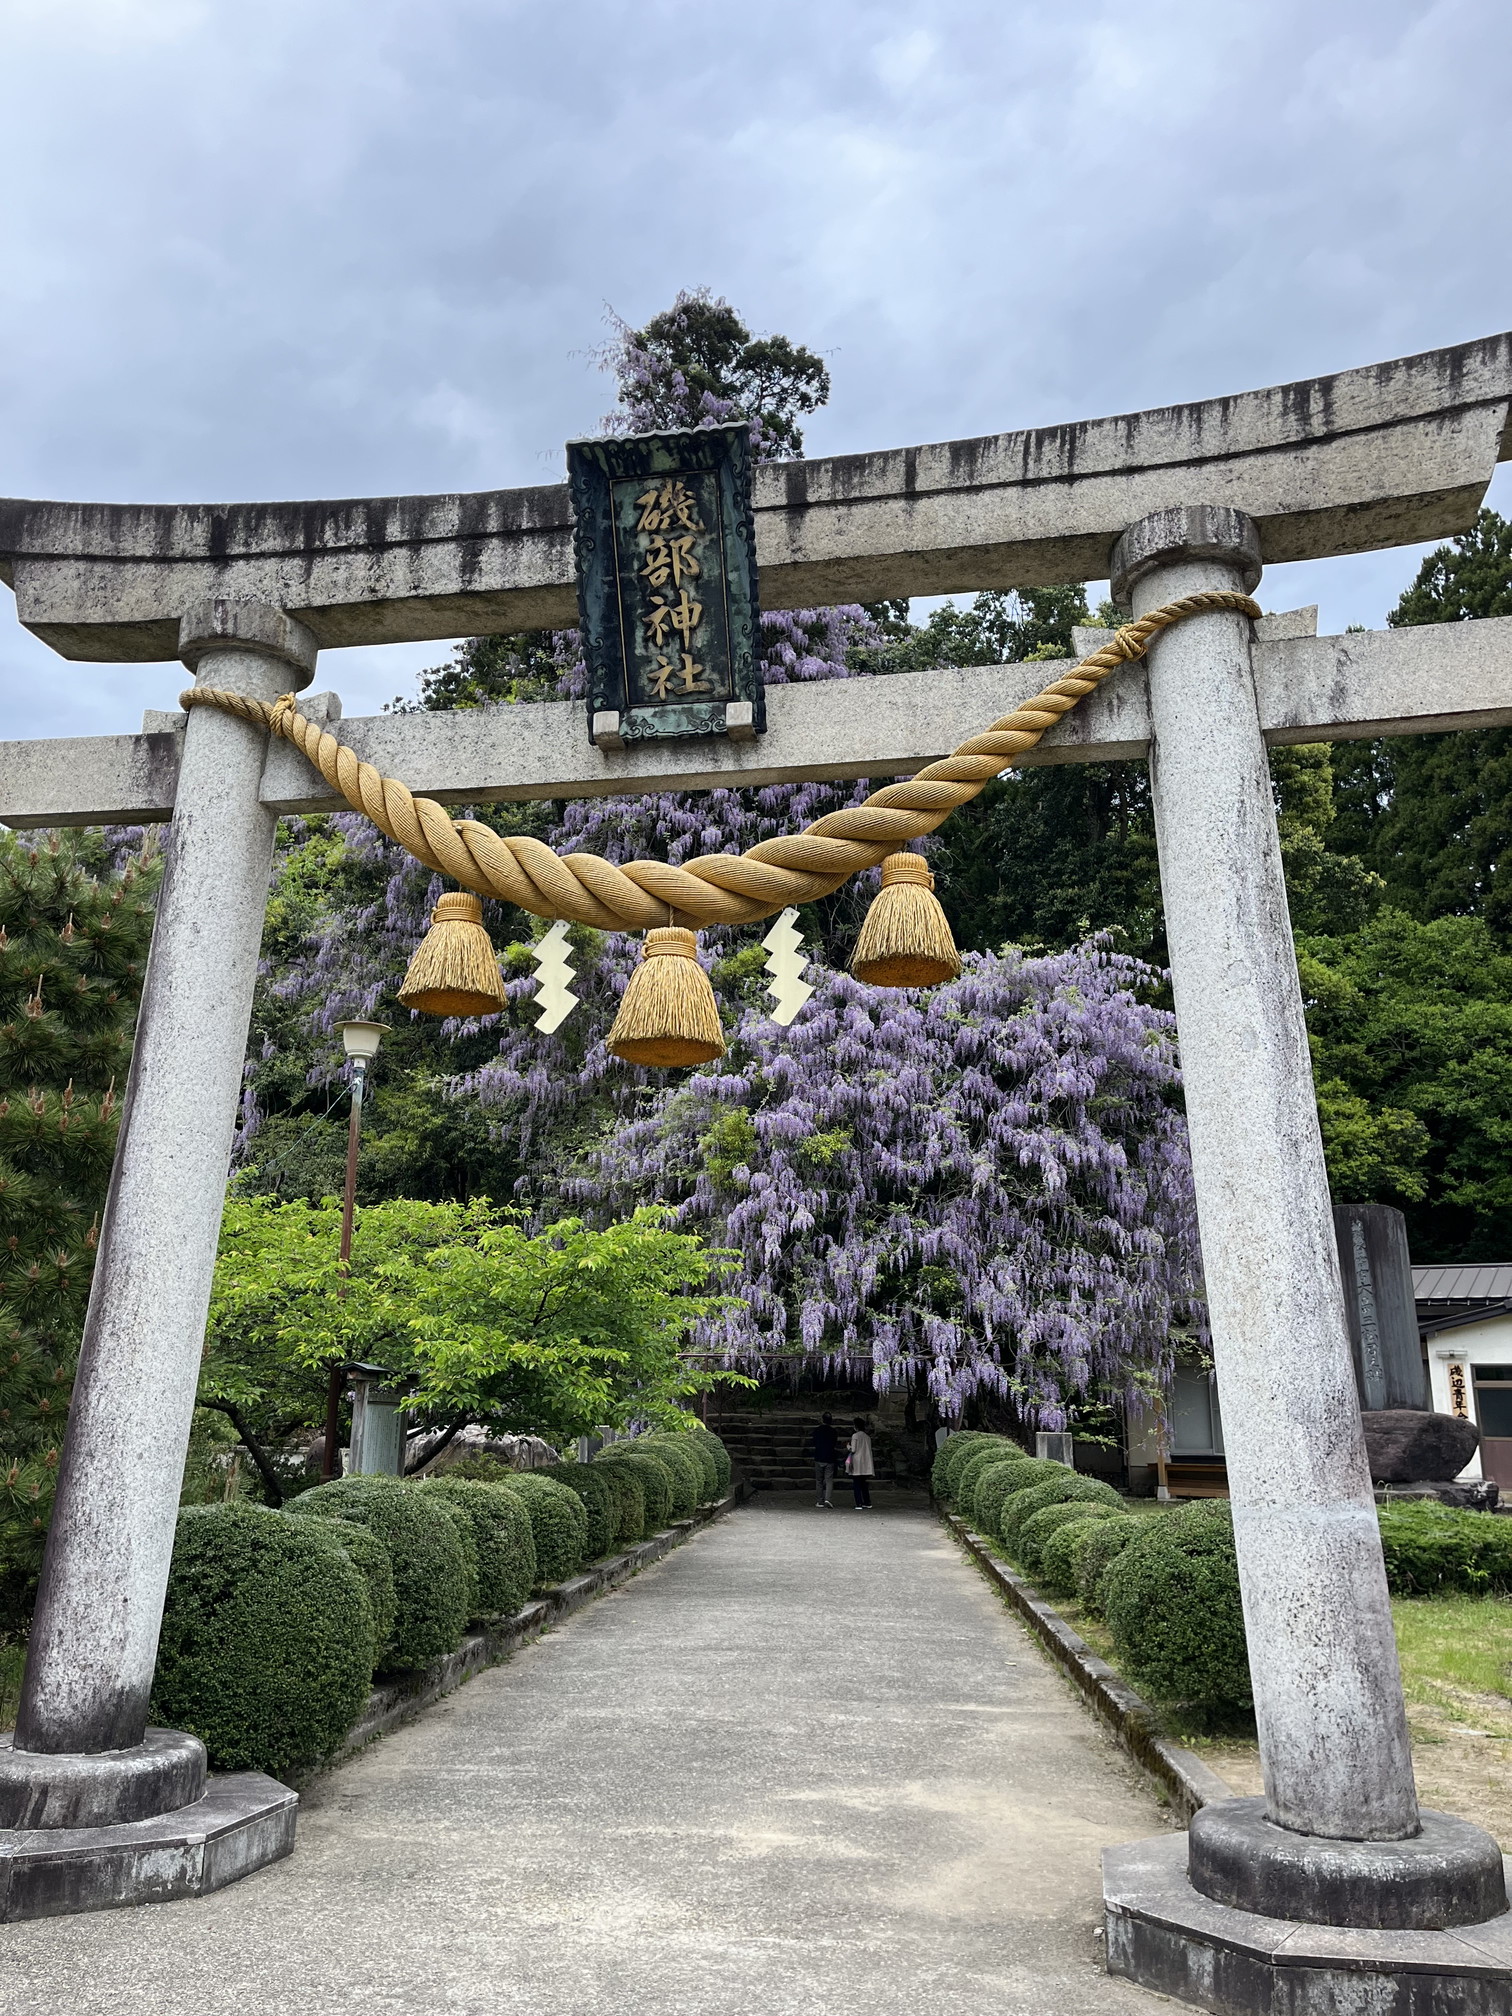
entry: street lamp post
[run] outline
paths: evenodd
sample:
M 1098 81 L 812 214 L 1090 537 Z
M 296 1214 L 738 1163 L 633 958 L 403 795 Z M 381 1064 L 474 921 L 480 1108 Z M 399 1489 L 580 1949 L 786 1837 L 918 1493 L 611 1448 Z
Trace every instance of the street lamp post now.
M 346 1054 L 352 1065 L 351 1096 L 339 1256 L 342 1279 L 339 1294 L 344 1297 L 352 1242 L 362 1107 L 368 1067 L 376 1056 L 387 1024 L 355 1019 L 338 1025 Z M 322 1476 L 328 1480 L 336 1476 L 340 1409 L 345 1383 L 345 1367 L 339 1360 L 329 1370 Z

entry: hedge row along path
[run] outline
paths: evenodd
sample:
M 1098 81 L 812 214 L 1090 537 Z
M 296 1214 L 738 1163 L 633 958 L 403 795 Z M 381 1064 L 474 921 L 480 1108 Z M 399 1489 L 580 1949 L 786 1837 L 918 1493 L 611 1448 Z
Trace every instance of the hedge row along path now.
M 68 2009 L 72 2016 L 371 2016 L 371 2011 L 464 2016 L 752 2016 L 837 2016 L 984 2016 L 1153 2016 L 1169 2004 L 1101 1971 L 1099 1849 L 1159 1830 L 1155 1798 L 927 1508 L 816 1512 L 804 1495 L 759 1498 L 309 1789 L 294 1856 L 206 1899 L 7 1928 L 6 2007 Z

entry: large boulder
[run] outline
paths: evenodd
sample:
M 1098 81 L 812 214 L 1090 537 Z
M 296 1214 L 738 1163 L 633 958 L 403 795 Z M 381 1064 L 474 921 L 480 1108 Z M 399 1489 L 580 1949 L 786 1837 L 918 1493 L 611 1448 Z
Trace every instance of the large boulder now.
M 1362 1416 L 1371 1476 L 1375 1482 L 1400 1484 L 1454 1479 L 1474 1454 L 1480 1442 L 1480 1430 L 1471 1422 L 1451 1415 L 1403 1408 L 1364 1412 Z

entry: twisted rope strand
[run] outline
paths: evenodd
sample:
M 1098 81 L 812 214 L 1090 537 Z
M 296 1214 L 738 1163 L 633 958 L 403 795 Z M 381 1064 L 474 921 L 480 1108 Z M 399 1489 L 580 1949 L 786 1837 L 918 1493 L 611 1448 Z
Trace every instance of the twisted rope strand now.
M 349 804 L 422 863 L 461 886 L 548 919 L 565 919 L 613 931 L 639 931 L 673 922 L 694 929 L 713 923 L 748 923 L 831 893 L 856 873 L 876 865 L 903 845 L 935 830 L 959 806 L 969 801 L 1119 667 L 1141 657 L 1159 632 L 1192 615 L 1227 611 L 1258 618 L 1258 604 L 1239 592 L 1212 590 L 1167 603 L 1113 633 L 1109 641 L 1036 696 L 913 777 L 875 792 L 860 806 L 829 813 L 798 834 L 765 840 L 742 855 L 701 856 L 680 867 L 647 859 L 616 865 L 591 854 L 558 855 L 533 837 L 503 836 L 472 819 L 455 820 L 434 800 L 416 797 L 398 780 L 386 777 L 299 711 L 291 694 L 269 703 L 225 689 L 193 688 L 179 696 L 182 707 L 212 706 L 291 742 Z

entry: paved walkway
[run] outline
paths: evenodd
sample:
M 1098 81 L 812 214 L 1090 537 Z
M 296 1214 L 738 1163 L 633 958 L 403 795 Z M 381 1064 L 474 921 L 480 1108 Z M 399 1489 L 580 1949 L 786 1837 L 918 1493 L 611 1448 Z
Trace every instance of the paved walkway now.
M 1147 2016 L 1172 2006 L 1100 1970 L 1098 1848 L 1159 1830 L 1155 1799 L 926 1511 L 832 1512 L 765 1501 L 736 1513 L 308 1791 L 294 1857 L 210 1899 L 0 1929 L 0 2009 L 66 2009 L 73 2016 L 413 2016 L 1082 2016 Z

